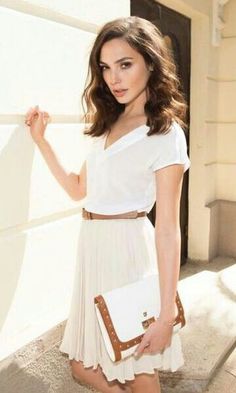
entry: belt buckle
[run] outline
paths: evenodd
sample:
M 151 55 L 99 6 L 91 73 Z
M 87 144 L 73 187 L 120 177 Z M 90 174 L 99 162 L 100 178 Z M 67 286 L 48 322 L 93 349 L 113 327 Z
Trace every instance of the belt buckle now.
M 83 217 L 83 218 L 88 219 L 92 219 L 92 213 L 86 210 L 84 209 L 86 208 L 81 209 L 83 210 L 83 215 L 82 213 Z

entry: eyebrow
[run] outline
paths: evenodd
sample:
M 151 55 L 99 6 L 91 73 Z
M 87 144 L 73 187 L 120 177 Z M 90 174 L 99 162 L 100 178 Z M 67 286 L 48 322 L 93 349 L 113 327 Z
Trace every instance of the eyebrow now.
M 119 63 L 125 60 L 130 59 L 134 59 L 131 57 L 124 57 L 115 61 L 115 65 L 117 63 Z M 107 65 L 105 62 L 99 61 L 99 64 L 103 64 Z

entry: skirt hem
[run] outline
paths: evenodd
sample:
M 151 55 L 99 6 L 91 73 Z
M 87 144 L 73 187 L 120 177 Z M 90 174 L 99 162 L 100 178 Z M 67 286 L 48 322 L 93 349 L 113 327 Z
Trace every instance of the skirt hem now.
M 93 370 L 96 370 L 99 365 L 107 381 L 110 382 L 117 380 L 119 382 L 124 384 L 128 381 L 132 381 L 135 380 L 135 376 L 143 373 L 151 375 L 151 374 L 155 374 L 155 371 L 164 371 L 175 372 L 184 365 L 183 361 L 179 366 L 174 369 L 171 369 L 171 367 L 165 367 L 162 365 L 154 365 L 152 366 L 152 370 L 148 370 L 146 369 L 137 371 L 133 370 L 132 374 L 129 378 L 128 376 L 123 378 L 119 376 L 114 376 L 110 375 L 105 366 L 98 362 L 91 364 L 92 363 L 87 363 L 81 358 L 71 357 L 68 352 L 64 352 L 62 349 L 61 352 L 66 353 L 68 356 L 69 360 L 75 360 L 78 362 L 82 362 L 84 368 L 89 368 L 93 367 Z

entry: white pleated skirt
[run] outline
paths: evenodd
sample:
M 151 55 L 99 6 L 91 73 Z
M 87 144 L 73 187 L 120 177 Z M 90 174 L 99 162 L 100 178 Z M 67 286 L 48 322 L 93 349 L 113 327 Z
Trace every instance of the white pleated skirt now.
M 68 354 L 68 358 L 83 362 L 84 367 L 91 367 L 95 370 L 99 364 L 108 381 L 117 380 L 122 383 L 134 379 L 136 374 L 145 373 L 151 374 L 155 373 L 155 369 L 175 371 L 184 364 L 184 360 L 179 332 L 173 333 L 171 345 L 165 349 L 163 353 L 150 354 L 146 353 L 137 358 L 132 355 L 125 359 L 115 363 L 110 358 L 106 351 L 95 314 L 94 297 L 99 294 L 130 283 L 143 278 L 147 274 L 158 273 L 157 256 L 155 242 L 155 230 L 148 217 L 140 217 L 136 219 L 101 219 L 87 220 L 83 219 L 79 231 L 78 248 L 73 290 L 70 310 L 63 337 L 59 350 Z

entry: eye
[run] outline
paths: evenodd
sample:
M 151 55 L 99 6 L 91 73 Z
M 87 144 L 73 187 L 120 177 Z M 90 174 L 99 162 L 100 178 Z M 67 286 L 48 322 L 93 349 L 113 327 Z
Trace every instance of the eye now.
M 108 67 L 104 65 L 99 65 L 101 71 L 103 71 Z
M 127 67 L 131 66 L 131 62 L 125 62 L 121 64 L 122 69 L 124 64 L 125 67 L 123 68 L 129 68 Z

